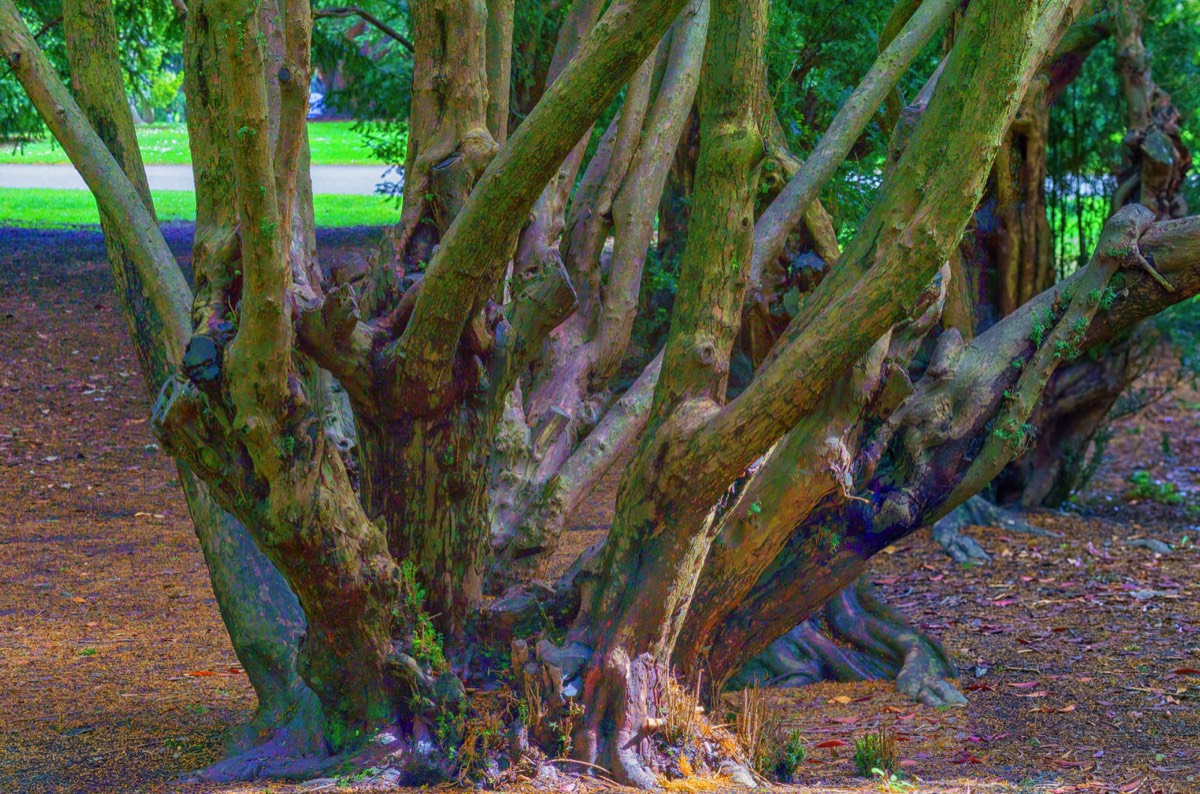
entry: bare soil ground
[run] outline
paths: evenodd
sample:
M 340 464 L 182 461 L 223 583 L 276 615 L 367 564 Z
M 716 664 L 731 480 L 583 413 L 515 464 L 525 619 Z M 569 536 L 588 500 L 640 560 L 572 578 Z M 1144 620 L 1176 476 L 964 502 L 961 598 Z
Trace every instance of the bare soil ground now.
M 261 785 L 216 789 L 181 783 L 180 776 L 219 758 L 222 731 L 252 714 L 254 696 L 227 641 L 172 467 L 147 430 L 148 399 L 112 299 L 100 236 L 93 231 L 35 232 L 0 229 L 0 791 L 33 792 L 342 790 L 336 779 L 306 786 Z M 795 791 L 878 791 L 880 784 L 854 776 L 853 740 L 879 725 L 896 732 L 912 791 L 1200 792 L 1200 514 L 1200 393 L 1185 388 L 1118 426 L 1106 462 L 1082 501 L 1091 514 L 1035 513 L 1029 520 L 1062 536 L 1050 539 L 973 528 L 972 533 L 996 557 L 990 565 L 964 569 L 942 555 L 923 533 L 881 556 L 873 571 L 884 598 L 944 642 L 958 663 L 969 706 L 941 712 L 911 703 L 885 683 L 832 684 L 775 693 L 776 718 L 800 728 L 810 753 Z M 613 482 L 582 513 L 572 534 L 577 549 L 601 535 L 609 522 Z M 369 231 L 323 232 L 322 257 L 351 264 L 371 241 Z M 1162 485 L 1131 501 L 1129 476 L 1138 469 L 1173 485 L 1181 504 Z M 1170 555 L 1124 544 L 1139 536 L 1176 545 Z M 186 259 L 190 230 L 171 228 L 170 242 Z

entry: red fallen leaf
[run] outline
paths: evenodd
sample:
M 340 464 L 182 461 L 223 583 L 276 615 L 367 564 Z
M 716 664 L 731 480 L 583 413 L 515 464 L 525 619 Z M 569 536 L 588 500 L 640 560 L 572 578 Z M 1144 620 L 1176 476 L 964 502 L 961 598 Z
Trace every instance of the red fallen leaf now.
M 198 670 L 187 673 L 188 676 L 199 677 L 203 677 L 214 676 L 218 675 L 215 671 L 209 670 Z
M 230 666 L 227 671 L 231 674 L 239 674 L 244 672 L 244 670 L 238 667 Z
M 995 688 L 988 684 L 973 684 L 965 687 L 966 691 L 993 691 Z
M 826 749 L 847 746 L 847 743 L 841 740 L 835 739 L 830 739 L 815 745 L 816 748 L 821 749 Z
M 1009 683 L 1008 686 L 1013 688 L 1022 689 L 1026 689 L 1038 686 L 1040 682 L 1036 681 L 1028 681 L 1030 682 Z
M 1051 631 L 1058 633 L 1065 632 L 1069 630 L 1067 627 L 1054 627 Z
M 962 765 L 967 764 L 983 764 L 982 760 L 970 753 L 966 753 L 959 758 L 952 760 L 951 763 Z
M 1172 672 L 1177 675 L 1200 675 L 1200 669 L 1192 668 L 1186 668 L 1182 668 L 1176 669 Z
M 1080 768 L 1086 766 L 1087 762 L 1073 761 L 1065 761 L 1059 760 L 1055 762 L 1059 767 L 1066 768 Z
M 944 574 L 939 573 L 939 574 L 929 577 L 929 581 L 936 582 L 940 581 L 944 579 Z

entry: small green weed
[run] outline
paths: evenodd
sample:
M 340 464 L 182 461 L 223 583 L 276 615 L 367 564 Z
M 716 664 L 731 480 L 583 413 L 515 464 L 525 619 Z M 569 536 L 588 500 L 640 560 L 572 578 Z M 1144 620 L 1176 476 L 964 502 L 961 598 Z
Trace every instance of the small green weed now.
M 875 732 L 867 734 L 856 741 L 853 759 L 858 774 L 863 777 L 872 777 L 878 769 L 890 774 L 899 770 L 899 753 L 897 743 L 893 734 L 884 727 Z
M 897 773 L 890 773 L 878 768 L 873 768 L 871 771 L 872 775 L 878 778 L 881 791 L 889 792 L 902 792 L 914 788 L 914 785 L 904 780 Z
M 1154 480 L 1146 470 L 1137 470 L 1128 478 L 1129 486 L 1125 491 L 1125 499 L 1130 500 L 1146 500 L 1166 505 L 1181 505 L 1185 500 L 1184 495 L 1180 493 L 1174 483 L 1158 481 Z

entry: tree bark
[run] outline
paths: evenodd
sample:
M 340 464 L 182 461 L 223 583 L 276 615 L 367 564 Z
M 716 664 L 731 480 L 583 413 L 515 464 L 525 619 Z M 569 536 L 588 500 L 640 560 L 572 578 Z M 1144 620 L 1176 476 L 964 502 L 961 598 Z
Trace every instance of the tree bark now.
M 777 636 L 812 614 L 822 603 L 860 574 L 866 560 L 880 549 L 944 515 L 987 483 L 1027 440 L 1029 416 L 1044 385 L 1059 364 L 1125 330 L 1177 298 L 1148 276 L 1139 278 L 1127 298 L 1100 312 L 1107 281 L 1117 267 L 1139 269 L 1139 256 L 1150 257 L 1173 273 L 1175 289 L 1186 294 L 1199 286 L 1186 263 L 1197 245 L 1183 225 L 1150 227 L 1149 213 L 1127 209 L 1111 221 L 1090 267 L 1040 296 L 964 347 L 954 331 L 944 332 L 932 361 L 913 392 L 887 420 L 877 436 L 864 438 L 854 498 L 834 497 L 809 514 L 713 640 L 707 666 L 717 681 L 733 673 Z
M 235 651 L 260 701 L 253 720 L 230 734 L 230 748 L 238 754 L 206 771 L 209 779 L 239 779 L 265 772 L 293 771 L 303 767 L 305 757 L 323 752 L 320 706 L 296 671 L 297 646 L 304 629 L 304 617 L 288 585 L 251 541 L 242 525 L 212 502 L 205 487 L 182 465 L 179 472 L 193 523 L 207 563 L 217 603 Z M 74 89 L 89 120 L 137 190 L 150 213 L 153 208 L 119 68 L 115 21 L 109 0 L 69 0 L 63 5 L 64 27 Z M 120 224 L 105 212 L 100 220 L 118 297 L 151 397 L 181 362 L 171 359 L 160 330 L 173 320 L 161 317 L 145 296 L 137 270 L 121 241 Z M 187 306 L 180 301 L 175 310 L 186 319 Z M 279 767 L 280 757 L 288 759 Z
M 681 501 L 679 462 L 672 453 L 680 431 L 703 415 L 704 406 L 722 398 L 745 279 L 743 268 L 750 260 L 754 202 L 763 151 L 758 119 L 767 11 L 765 2 L 743 3 L 719 0 L 713 4 L 714 26 L 709 35 L 701 93 L 701 141 L 696 177 L 697 189 L 673 321 L 646 433 L 620 485 L 613 526 L 604 547 L 599 584 L 583 605 L 573 631 L 595 650 L 584 676 L 583 701 L 588 712 L 576 740 L 577 754 L 587 762 L 606 764 L 620 781 L 654 789 L 658 785 L 642 759 L 646 720 L 654 716 L 656 679 L 668 670 L 670 656 L 711 538 L 712 516 L 704 517 L 709 507 Z M 670 513 L 680 522 L 667 529 L 662 520 Z

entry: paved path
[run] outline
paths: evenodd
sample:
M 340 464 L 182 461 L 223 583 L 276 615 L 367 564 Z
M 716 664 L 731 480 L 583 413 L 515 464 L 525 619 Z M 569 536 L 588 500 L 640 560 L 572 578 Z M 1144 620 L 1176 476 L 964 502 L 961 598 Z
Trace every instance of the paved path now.
M 0 187 L 15 188 L 42 188 L 84 190 L 87 186 L 72 165 L 2 164 L 0 168 Z M 382 178 L 385 169 L 378 166 L 318 166 L 311 167 L 314 193 L 321 194 L 371 195 Z M 191 167 L 187 165 L 148 165 L 146 169 L 151 190 L 170 190 L 193 191 L 194 185 Z M 395 173 L 388 175 L 388 181 L 398 181 Z

